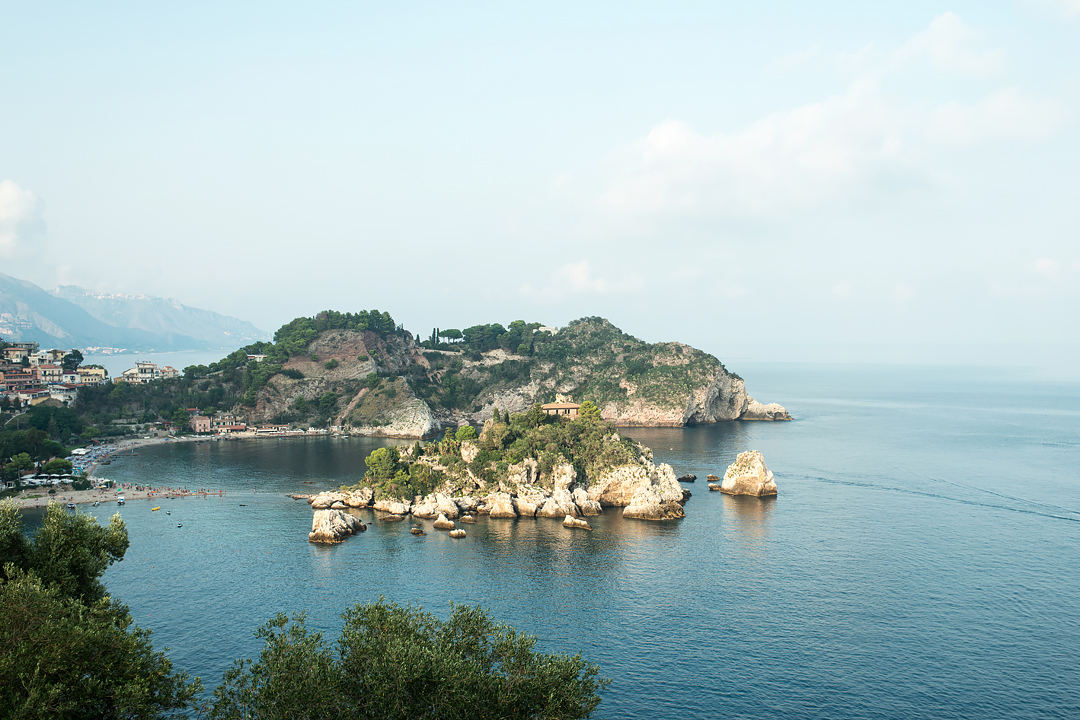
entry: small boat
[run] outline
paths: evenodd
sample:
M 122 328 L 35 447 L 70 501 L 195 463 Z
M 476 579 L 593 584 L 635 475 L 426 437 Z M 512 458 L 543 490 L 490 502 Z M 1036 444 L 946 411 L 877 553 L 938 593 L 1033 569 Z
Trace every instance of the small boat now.
M 240 507 L 246 507 L 246 504 L 240 503 L 242 504 L 239 504 Z
M 156 507 L 151 508 L 151 512 L 160 510 L 160 506 L 156 506 Z
M 67 509 L 72 510 L 74 510 L 76 507 L 75 503 L 69 501 L 66 505 Z
M 179 528 L 182 527 L 182 523 L 177 523 L 177 527 Z
M 100 501 L 95 501 L 92 506 L 94 507 L 98 507 L 100 505 Z
M 166 515 L 171 515 L 171 511 L 166 511 Z
M 125 498 L 123 497 L 118 497 L 117 500 L 117 504 L 120 505 L 124 505 L 125 503 Z

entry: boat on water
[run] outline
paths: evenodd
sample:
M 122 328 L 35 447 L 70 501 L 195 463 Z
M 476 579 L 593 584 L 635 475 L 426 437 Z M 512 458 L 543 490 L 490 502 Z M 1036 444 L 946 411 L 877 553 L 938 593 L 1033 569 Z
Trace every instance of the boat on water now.
M 91 506 L 96 507 L 97 507 L 100 505 L 100 501 L 94 501 L 93 505 Z
M 67 509 L 72 510 L 74 510 L 76 507 L 75 503 L 69 501 L 66 505 Z
M 166 515 L 171 515 L 171 511 L 166 510 Z
M 120 505 L 124 505 L 125 503 L 125 498 L 121 496 L 117 498 L 117 504 Z
M 177 527 L 179 528 L 182 527 L 182 523 L 177 523 Z
M 160 506 L 156 506 L 156 507 L 151 508 L 151 512 L 160 510 Z

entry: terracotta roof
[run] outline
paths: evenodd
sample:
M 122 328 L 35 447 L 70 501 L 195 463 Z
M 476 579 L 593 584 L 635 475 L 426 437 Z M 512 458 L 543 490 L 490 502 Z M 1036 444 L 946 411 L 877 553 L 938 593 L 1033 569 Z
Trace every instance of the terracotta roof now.
M 576 409 L 580 408 L 580 404 L 576 403 L 548 403 L 542 405 L 542 409 Z

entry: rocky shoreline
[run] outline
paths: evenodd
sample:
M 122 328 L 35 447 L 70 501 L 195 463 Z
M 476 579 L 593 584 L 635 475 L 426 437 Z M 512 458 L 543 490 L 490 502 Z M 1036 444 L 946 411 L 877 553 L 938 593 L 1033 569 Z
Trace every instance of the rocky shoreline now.
M 369 486 L 351 490 L 323 491 L 313 495 L 293 494 L 288 497 L 307 501 L 314 511 L 310 542 L 333 544 L 367 528 L 350 510 L 372 510 L 394 519 L 412 518 L 434 520 L 434 528 L 460 533 L 452 537 L 465 537 L 464 531 L 454 525 L 454 519 L 466 523 L 475 522 L 475 515 L 504 520 L 531 517 L 562 519 L 565 528 L 592 530 L 585 517 L 599 516 L 606 508 L 622 508 L 622 517 L 654 521 L 685 518 L 684 506 L 691 496 L 691 492 L 682 489 L 670 465 L 627 465 L 610 469 L 586 487 L 577 487 L 574 467 L 566 463 L 552 469 L 550 488 L 539 486 L 539 469 L 535 462 L 527 461 L 515 469 L 516 475 L 486 494 L 464 494 L 456 496 L 441 492 L 412 498 L 377 498 Z M 775 478 L 759 451 L 741 452 L 722 478 L 710 474 L 709 489 L 727 494 L 766 497 L 778 495 Z M 424 535 L 423 530 L 414 525 L 413 534 Z
M 313 542 L 338 542 L 349 534 L 326 532 L 327 523 L 348 521 L 318 514 L 324 511 L 336 511 L 345 516 L 350 509 L 369 509 L 392 516 L 452 520 L 465 516 L 485 516 L 496 519 L 510 519 L 533 517 L 560 519 L 598 516 L 607 508 L 621 508 L 622 517 L 654 521 L 685 518 L 684 506 L 691 494 L 680 486 L 670 465 L 637 464 L 615 467 L 603 473 L 586 487 L 577 485 L 577 473 L 571 464 L 563 464 L 553 467 L 548 483 L 540 484 L 540 469 L 536 460 L 528 459 L 514 468 L 508 477 L 484 493 L 452 495 L 440 491 L 412 498 L 376 498 L 373 490 L 367 486 L 354 490 L 324 491 L 314 495 L 289 495 L 295 499 L 307 500 L 318 517 L 313 521 Z M 573 523 L 567 527 L 584 527 Z

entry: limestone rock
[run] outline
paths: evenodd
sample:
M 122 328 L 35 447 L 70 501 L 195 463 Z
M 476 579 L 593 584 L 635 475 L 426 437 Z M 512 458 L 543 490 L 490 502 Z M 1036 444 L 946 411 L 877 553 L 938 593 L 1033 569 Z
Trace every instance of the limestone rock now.
M 458 506 L 454 500 L 445 494 L 439 493 L 435 493 L 435 504 L 437 512 L 451 519 L 455 519 L 460 515 Z
M 478 506 L 479 502 L 475 496 L 466 496 L 458 497 L 453 499 L 458 509 L 462 513 L 468 513 L 475 512 Z
M 522 517 L 533 517 L 544 503 L 546 499 L 545 494 L 535 488 L 523 488 L 521 492 L 513 500 L 514 508 L 518 515 Z
M 676 479 L 680 482 L 691 483 L 696 481 L 697 476 L 693 474 L 687 474 L 680 476 Z
M 347 493 L 343 501 L 346 506 L 355 508 L 362 507 L 367 507 L 372 503 L 373 497 L 373 490 L 368 487 L 364 487 L 352 492 Z
M 330 509 L 342 510 L 346 508 L 345 503 L 340 500 L 336 500 L 330 505 Z
M 476 523 L 477 521 L 475 517 L 469 514 L 465 514 L 460 518 L 459 522 L 469 524 Z
M 577 481 L 577 472 L 573 465 L 566 463 L 561 463 L 553 467 L 551 473 L 551 482 L 553 490 L 568 490 Z
M 466 537 L 466 531 L 463 529 L 455 529 L 450 531 L 449 536 L 454 539 L 462 539 Z
M 438 518 L 433 522 L 433 527 L 438 530 L 453 530 L 456 525 L 443 514 L 439 514 Z
M 721 480 L 721 478 L 713 474 L 709 474 L 707 477 L 707 482 L 712 483 L 719 483 Z
M 587 491 L 582 488 L 576 488 L 573 493 L 573 499 L 575 504 L 579 510 L 579 514 L 583 516 L 597 516 L 601 514 L 602 508 L 598 501 L 590 499 Z
M 471 463 L 479 453 L 480 449 L 476 442 L 468 440 L 466 440 L 461 443 L 460 452 L 462 458 L 466 464 Z
M 749 396 L 746 408 L 739 419 L 744 420 L 777 421 L 789 421 L 793 418 L 784 407 L 777 403 L 772 403 L 764 404 L 757 401 L 753 398 Z
M 324 509 L 314 511 L 311 531 L 309 535 L 309 541 L 315 543 L 331 544 L 338 543 L 355 533 L 366 531 L 366 526 L 358 518 L 341 510 Z
M 768 468 L 761 453 L 755 450 L 740 453 L 732 464 L 727 468 L 720 488 L 721 492 L 734 495 L 773 496 L 777 495 L 777 487 L 773 473 Z
M 409 514 L 411 507 L 411 503 L 405 502 L 395 499 L 376 500 L 373 506 L 375 510 L 388 513 L 395 515 L 404 515 Z
M 563 521 L 563 526 L 569 528 L 591 530 L 591 525 L 585 520 L 576 518 L 570 515 L 566 515 Z
M 486 500 L 489 517 L 494 518 L 516 518 L 518 515 L 516 511 L 511 497 L 508 493 L 502 492 L 490 494 Z
M 681 490 L 677 500 L 668 499 L 661 491 L 653 487 L 645 487 L 638 490 L 623 511 L 623 517 L 648 520 L 659 520 L 676 519 L 686 517 L 680 501 L 682 497 Z
M 538 517 L 557 518 L 565 516 L 576 516 L 580 513 L 573 499 L 572 494 L 566 489 L 558 489 L 553 492 L 551 497 L 547 499 L 537 512 Z
M 411 534 L 418 536 L 423 536 L 427 533 L 419 526 L 415 526 L 410 529 Z
M 720 483 L 716 483 L 710 482 L 708 485 L 708 489 L 711 491 L 720 491 L 721 489 L 721 485 Z
M 317 494 L 311 498 L 310 502 L 312 509 L 328 509 L 336 502 L 341 502 L 344 498 L 344 494 L 336 491 L 325 491 Z
M 434 494 L 430 494 L 414 501 L 411 511 L 413 516 L 421 518 L 431 519 L 435 518 L 439 515 L 439 511 L 436 498 Z

